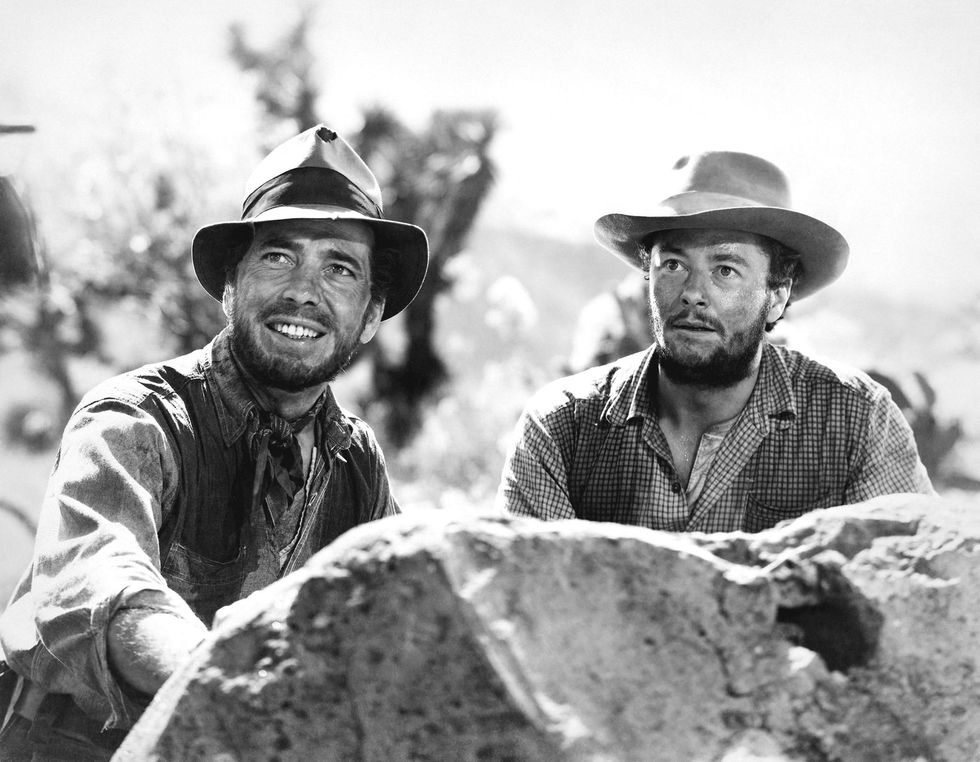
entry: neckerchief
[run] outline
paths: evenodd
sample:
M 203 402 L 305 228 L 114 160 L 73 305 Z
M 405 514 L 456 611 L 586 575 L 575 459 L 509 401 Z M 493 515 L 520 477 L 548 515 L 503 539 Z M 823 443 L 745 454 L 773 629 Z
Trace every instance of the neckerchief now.
M 255 402 L 247 414 L 245 434 L 248 442 L 249 452 L 255 464 L 250 509 L 253 514 L 260 500 L 263 504 L 264 512 L 273 531 L 279 519 L 291 505 L 296 494 L 302 488 L 304 479 L 302 454 L 297 435 L 318 416 L 326 400 L 327 392 L 322 393 L 308 411 L 295 420 L 290 421 L 262 408 L 258 402 L 262 397 L 256 390 L 257 383 L 242 365 L 233 349 L 229 347 L 230 353 L 245 386 Z
M 273 413 L 254 407 L 250 413 L 246 429 L 250 453 L 255 463 L 251 505 L 255 506 L 258 500 L 263 500 L 266 515 L 273 530 L 279 519 L 290 506 L 296 494 L 302 486 L 304 477 L 302 455 L 297 435 L 314 420 L 321 410 L 326 398 L 324 393 L 304 415 L 294 421 L 288 421 Z

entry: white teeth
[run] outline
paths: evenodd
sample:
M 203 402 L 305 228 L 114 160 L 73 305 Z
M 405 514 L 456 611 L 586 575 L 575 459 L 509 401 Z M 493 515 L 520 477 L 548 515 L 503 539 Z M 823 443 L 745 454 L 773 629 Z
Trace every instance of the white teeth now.
M 315 338 L 319 335 L 312 330 L 298 325 L 282 323 L 275 323 L 272 327 L 276 331 L 294 339 L 311 338 Z

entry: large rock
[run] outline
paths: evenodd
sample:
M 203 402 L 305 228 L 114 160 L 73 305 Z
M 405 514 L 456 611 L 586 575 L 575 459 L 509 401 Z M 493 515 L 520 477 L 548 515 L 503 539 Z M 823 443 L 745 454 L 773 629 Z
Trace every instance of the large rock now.
M 291 577 L 223 611 L 212 635 L 162 690 L 120 750 L 115 760 L 480 760 L 650 760 L 735 762 L 789 760 L 980 760 L 980 506 L 913 496 L 894 496 L 855 506 L 821 511 L 757 535 L 675 535 L 610 524 L 427 514 L 395 517 L 350 531 Z

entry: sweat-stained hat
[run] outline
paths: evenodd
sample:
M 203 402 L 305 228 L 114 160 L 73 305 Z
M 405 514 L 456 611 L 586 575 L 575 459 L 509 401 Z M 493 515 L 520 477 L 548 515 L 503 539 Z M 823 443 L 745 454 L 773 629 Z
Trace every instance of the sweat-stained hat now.
M 201 228 L 194 237 L 192 251 L 195 271 L 206 292 L 221 301 L 227 270 L 251 243 L 255 224 L 269 221 L 290 220 L 355 220 L 366 224 L 373 230 L 376 248 L 394 251 L 394 272 L 381 319 L 390 318 L 401 311 L 414 299 L 424 279 L 428 263 L 428 244 L 424 231 L 415 225 L 384 219 L 380 188 L 374 174 L 343 138 L 322 124 L 293 137 L 272 150 L 259 164 L 246 183 L 241 220 L 216 223 Z
M 790 209 L 790 196 L 787 178 L 775 165 L 754 155 L 734 152 L 705 152 L 680 158 L 674 166 L 668 185 L 668 196 L 655 207 L 651 216 L 608 214 L 597 220 L 594 229 L 596 238 L 601 245 L 634 267 L 642 268 L 641 257 L 645 239 L 650 233 L 675 229 L 726 229 L 763 235 L 778 241 L 800 255 L 802 272 L 793 287 L 792 296 L 797 300 L 810 295 L 837 279 L 845 269 L 850 249 L 843 236 L 832 227 L 808 215 Z

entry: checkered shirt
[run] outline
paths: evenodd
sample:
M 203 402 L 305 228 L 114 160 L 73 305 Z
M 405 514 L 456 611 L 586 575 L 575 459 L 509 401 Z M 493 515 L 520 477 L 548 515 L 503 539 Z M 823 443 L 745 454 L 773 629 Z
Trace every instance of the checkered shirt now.
M 515 446 L 507 459 L 497 497 L 498 507 L 513 514 L 548 519 L 574 518 L 630 524 L 671 531 L 757 531 L 815 509 L 854 503 L 889 493 L 934 493 L 918 454 L 910 427 L 885 389 L 857 370 L 833 369 L 799 353 L 766 343 L 756 385 L 740 417 L 726 436 L 712 463 L 704 490 L 693 507 L 689 505 L 656 414 L 650 369 L 657 361 L 656 347 L 549 384 L 532 398 L 518 424 Z

